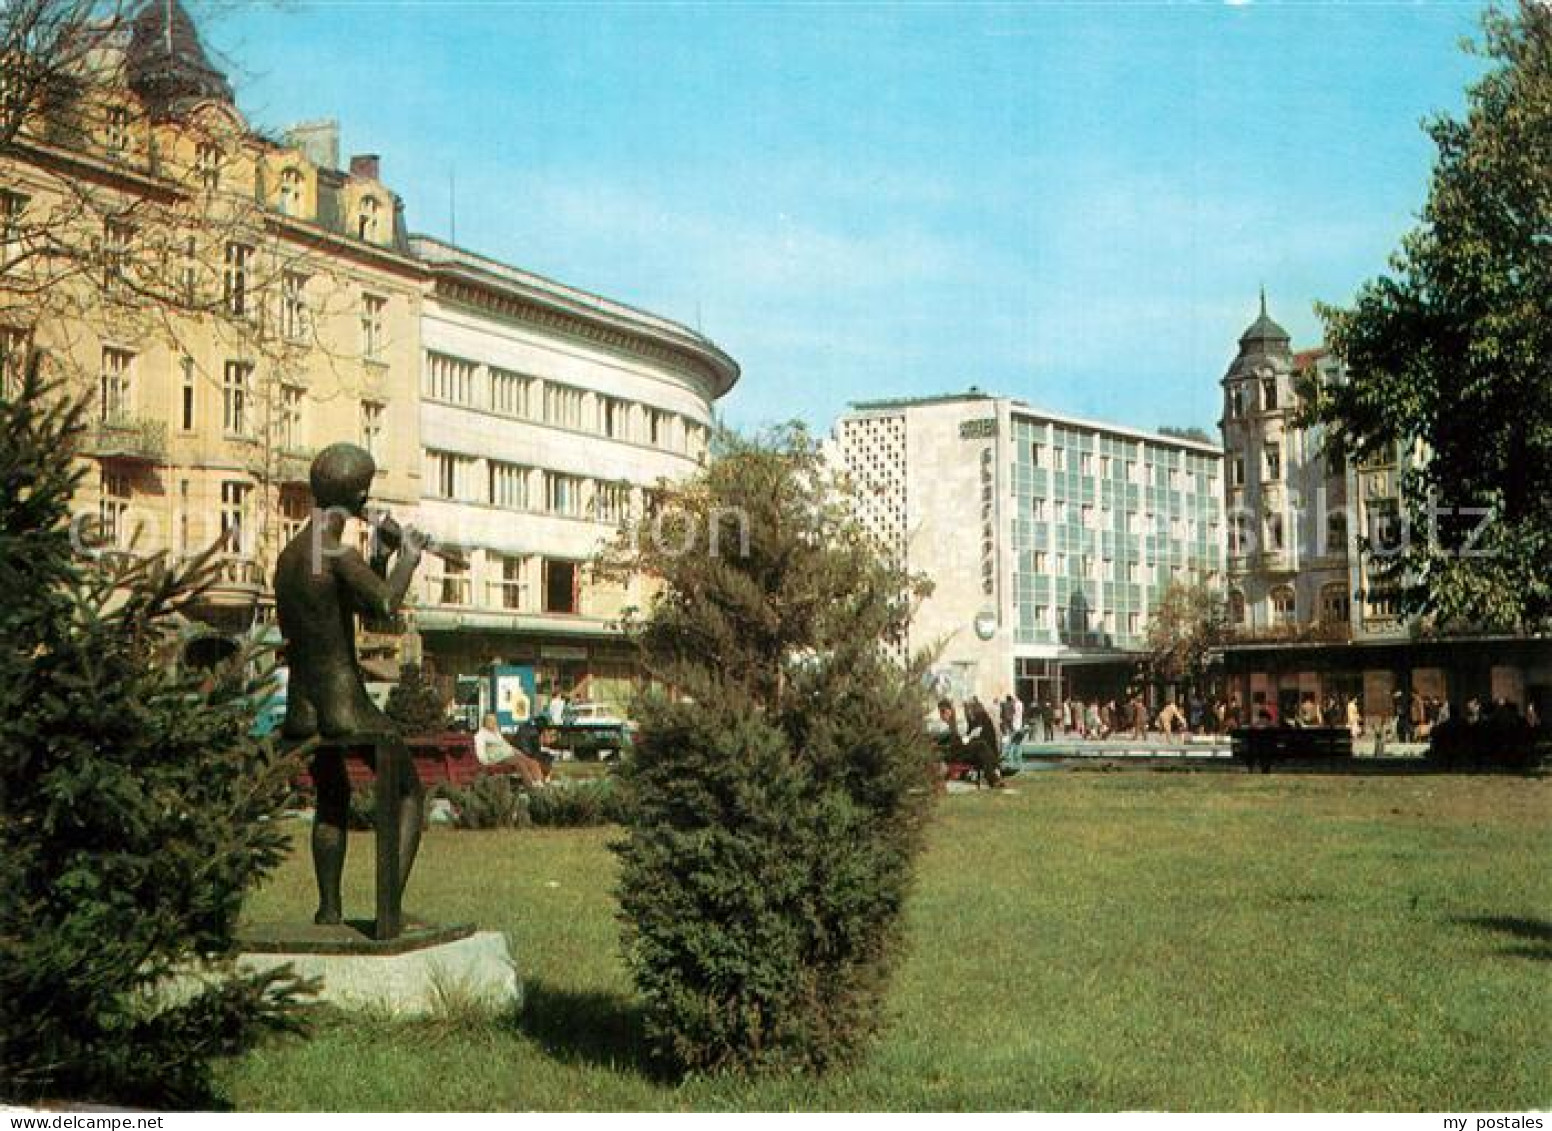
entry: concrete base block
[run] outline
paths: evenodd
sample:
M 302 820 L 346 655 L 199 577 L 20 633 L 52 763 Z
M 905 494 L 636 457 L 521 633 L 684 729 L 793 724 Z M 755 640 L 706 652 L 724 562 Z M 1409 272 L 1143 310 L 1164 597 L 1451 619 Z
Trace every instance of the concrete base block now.
M 429 1016 L 446 1009 L 474 1007 L 499 1011 L 516 1010 L 522 1006 L 522 985 L 504 933 L 487 931 L 399 953 L 370 953 L 244 952 L 237 961 L 243 970 L 266 971 L 289 963 L 298 974 L 323 981 L 318 999 L 348 1010 L 381 1013 L 404 1019 Z

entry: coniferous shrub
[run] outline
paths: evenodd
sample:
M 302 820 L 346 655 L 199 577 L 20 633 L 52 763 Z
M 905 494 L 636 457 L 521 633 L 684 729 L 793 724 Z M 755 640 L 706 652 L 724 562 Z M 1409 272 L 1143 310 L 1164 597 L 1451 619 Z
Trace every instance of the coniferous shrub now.
M 634 706 L 639 738 L 621 769 L 628 837 L 618 848 L 626 957 L 645 1002 L 647 1031 L 657 1053 L 679 1070 L 738 1068 L 823 1069 L 853 1056 L 879 1025 L 930 789 L 931 752 L 924 734 L 923 660 L 901 665 L 884 648 L 899 642 L 926 583 L 909 576 L 851 519 L 844 486 L 829 475 L 816 444 L 795 425 L 756 441 L 722 437 L 716 459 L 687 485 L 666 489 L 657 513 L 623 538 L 599 564 L 605 575 L 637 570 L 661 582 L 650 609 L 627 622 L 651 677 L 674 694 L 647 693 Z
M 383 712 L 399 727 L 402 734 L 410 736 L 438 733 L 447 730 L 447 715 L 444 700 L 418 664 L 405 664 L 401 670 L 400 680 L 390 692 Z
M 249 734 L 265 678 L 253 675 L 254 650 L 213 671 L 191 672 L 172 664 L 174 623 L 216 575 L 209 555 L 185 568 L 160 557 L 86 561 L 72 549 L 69 507 L 81 474 L 69 454 L 82 425 L 82 412 L 39 381 L 34 363 L 15 395 L 0 394 L 0 749 L 0 1098 L 83 1098 L 158 1106 L 212 1105 L 211 1058 L 239 1050 L 261 1032 L 296 1028 L 296 980 L 288 975 L 239 975 L 232 969 L 234 927 L 244 892 L 281 861 L 288 839 L 278 821 L 297 763 Z

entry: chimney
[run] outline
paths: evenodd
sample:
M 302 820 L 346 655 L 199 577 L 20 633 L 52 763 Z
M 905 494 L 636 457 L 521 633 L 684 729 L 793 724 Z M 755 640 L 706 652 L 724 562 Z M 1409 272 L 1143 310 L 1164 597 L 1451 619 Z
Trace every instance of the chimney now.
M 300 150 L 307 160 L 316 166 L 326 169 L 337 169 L 339 165 L 339 152 L 340 134 L 338 121 L 330 119 L 298 123 L 285 132 L 285 141 L 288 146 Z
M 376 181 L 380 180 L 379 172 L 380 162 L 380 155 L 373 154 L 353 155 L 350 160 L 350 174 L 355 177 Z

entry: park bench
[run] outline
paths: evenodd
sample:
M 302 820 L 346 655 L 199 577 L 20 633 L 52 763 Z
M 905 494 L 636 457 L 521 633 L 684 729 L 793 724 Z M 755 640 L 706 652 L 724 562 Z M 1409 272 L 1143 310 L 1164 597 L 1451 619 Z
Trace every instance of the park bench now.
M 1273 765 L 1280 762 L 1351 759 L 1353 751 L 1351 731 L 1343 727 L 1264 726 L 1240 728 L 1231 731 L 1232 753 L 1235 760 L 1244 762 L 1251 773 L 1259 767 L 1263 773 L 1270 773 Z
M 405 740 L 421 783 L 428 788 L 441 783 L 463 788 L 481 777 L 514 773 L 517 768 L 515 760 L 488 766 L 481 764 L 477 759 L 474 735 L 462 732 L 446 732 L 438 734 L 416 736 Z M 353 789 L 369 787 L 373 780 L 372 770 L 362 758 L 346 758 L 346 770 Z M 301 783 L 311 789 L 311 776 L 304 770 Z

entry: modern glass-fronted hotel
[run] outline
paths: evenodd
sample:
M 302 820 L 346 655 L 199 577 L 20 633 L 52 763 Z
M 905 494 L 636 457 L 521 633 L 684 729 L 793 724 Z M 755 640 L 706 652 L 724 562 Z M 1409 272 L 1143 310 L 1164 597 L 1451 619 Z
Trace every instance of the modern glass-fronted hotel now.
M 859 403 L 835 425 L 837 458 L 855 478 L 861 515 L 886 544 L 903 554 L 908 567 L 932 576 L 936 587 L 913 623 L 910 647 L 942 646 L 936 670 L 947 694 L 999 696 L 1015 690 L 1025 700 L 1121 693 L 1144 645 L 1150 613 L 1171 581 L 1222 583 L 1223 505 L 1222 458 L 1219 446 L 1045 412 L 1020 401 L 972 390 L 962 395 Z

